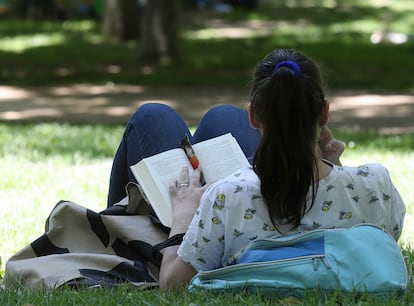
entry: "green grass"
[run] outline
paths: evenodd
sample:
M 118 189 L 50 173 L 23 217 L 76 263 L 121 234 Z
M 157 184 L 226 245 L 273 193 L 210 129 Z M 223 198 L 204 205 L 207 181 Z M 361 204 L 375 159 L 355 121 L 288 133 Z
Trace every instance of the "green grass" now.
M 357 297 L 348 295 L 313 293 L 306 294 L 304 299 L 288 298 L 282 300 L 275 298 L 265 298 L 256 294 L 248 293 L 241 293 L 237 294 L 210 292 L 190 293 L 191 292 L 177 293 L 168 293 L 157 289 L 150 291 L 138 291 L 126 286 L 121 286 L 117 288 L 103 289 L 98 288 L 74 290 L 66 289 L 60 289 L 52 291 L 30 291 L 22 289 L 16 294 L 14 291 L 6 290 L 4 295 L 0 296 L 0 304 L 5 305 L 93 305 L 99 306 L 122 305 L 158 305 L 162 306 L 177 305 L 224 305 L 235 306 L 244 305 L 248 306 L 259 305 L 382 305 L 397 306 L 412 305 L 413 294 L 398 298 L 377 298 L 361 296 Z
M 375 2 L 355 1 L 342 1 L 343 5 L 336 7 L 333 1 L 300 1 L 302 5 L 281 6 L 276 0 L 272 7 L 264 7 L 254 12 L 238 11 L 225 15 L 218 15 L 184 11 L 180 44 L 180 60 L 174 65 L 153 65 L 139 60 L 140 40 L 119 44 L 104 39 L 100 33 L 100 24 L 96 21 L 38 21 L 4 18 L 0 21 L 0 82 L 4 84 L 29 86 L 80 83 L 104 84 L 108 82 L 147 85 L 173 85 L 178 86 L 207 85 L 214 86 L 243 85 L 249 81 L 254 65 L 271 49 L 282 47 L 299 49 L 317 60 L 329 77 L 329 86 L 333 89 L 360 89 L 382 91 L 414 91 L 414 84 L 410 73 L 414 70 L 412 58 L 414 39 L 403 45 L 375 44 L 370 43 L 370 36 L 374 31 L 386 28 L 410 35 L 414 26 L 413 7 L 408 1 L 398 0 L 385 7 L 378 7 Z M 263 22 L 262 26 L 257 28 L 252 36 L 230 38 L 223 35 L 223 31 L 212 24 L 212 19 L 221 19 L 233 26 L 241 22 Z
M 99 211 L 105 208 L 109 176 L 112 159 L 122 134 L 123 126 L 76 126 L 55 123 L 41 124 L 4 124 L 0 125 L 0 161 L 2 177 L 0 181 L 0 238 L 0 254 L 2 258 L 1 272 L 3 275 L 6 260 L 20 249 L 35 239 L 43 233 L 45 219 L 55 204 L 62 199 L 70 200 L 94 210 Z M 122 305 L 132 304 L 145 305 L 202 305 L 206 304 L 217 305 L 272 305 L 276 303 L 293 305 L 334 305 L 338 298 L 344 306 L 357 303 L 364 305 L 410 305 L 414 300 L 414 290 L 411 284 L 408 293 L 403 297 L 390 300 L 367 297 L 343 296 L 339 297 L 317 293 L 308 294 L 303 301 L 293 300 L 278 301 L 245 294 L 227 294 L 203 293 L 193 294 L 188 292 L 168 294 L 159 290 L 140 292 L 125 286 L 120 288 L 79 290 L 62 289 L 49 291 L 39 290 L 28 290 L 24 288 L 1 290 L 0 305 L 65 305 L 69 304 Z M 336 135 L 348 145 L 342 159 L 344 164 L 356 165 L 368 162 L 378 162 L 384 164 L 390 171 L 393 180 L 407 205 L 407 214 L 404 231 L 400 241 L 411 273 L 414 265 L 414 254 L 411 247 L 414 243 L 414 192 L 411 185 L 414 180 L 413 149 L 414 135 L 395 136 L 380 136 L 373 132 L 337 130 Z M 412 274 L 410 280 L 412 285 Z
M 188 293 L 179 294 L 180 300 L 175 299 L 176 294 L 170 294 L 159 290 L 147 291 L 138 291 L 121 285 L 121 287 L 102 290 L 103 289 L 93 289 L 69 290 L 43 291 L 37 292 L 22 290 L 18 295 L 13 292 L 8 291 L 5 295 L 0 296 L 0 303 L 3 305 L 24 305 L 27 303 L 34 305 L 94 305 L 98 306 L 121 305 L 163 305 L 167 306 L 172 305 L 222 305 L 231 301 L 229 305 L 257 305 L 260 298 L 255 295 L 236 295 L 231 299 L 226 295 L 209 294 L 209 293 L 196 295 Z M 271 305 L 272 304 L 263 299 L 263 304 Z
M 123 127 L 89 126 L 71 126 L 63 124 L 40 124 L 36 125 L 0 124 L 0 158 L 2 178 L 0 179 L 1 219 L 0 236 L 4 238 L 0 244 L 0 255 L 3 259 L 2 270 L 4 269 L 5 259 L 42 232 L 44 227 L 44 221 L 54 204 L 61 199 L 69 199 L 99 211 L 105 207 L 111 162 L 122 133 Z

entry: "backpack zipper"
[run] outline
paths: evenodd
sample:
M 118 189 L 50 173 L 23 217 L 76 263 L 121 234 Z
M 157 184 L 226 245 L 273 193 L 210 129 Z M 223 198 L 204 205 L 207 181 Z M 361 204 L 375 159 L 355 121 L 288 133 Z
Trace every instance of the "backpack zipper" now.
M 325 256 L 326 255 L 310 255 L 295 257 L 284 259 L 280 259 L 268 261 L 255 262 L 243 263 L 221 267 L 214 270 L 199 271 L 198 276 L 202 279 L 206 277 L 220 277 L 226 273 L 231 273 L 239 271 L 254 269 L 258 266 L 264 268 L 268 266 L 272 267 L 273 266 L 279 264 L 284 265 L 288 264 L 292 265 L 301 264 L 305 261 L 313 263 L 313 268 L 316 272 L 319 267 L 319 262 L 321 261 L 327 269 L 330 269 L 331 267 Z

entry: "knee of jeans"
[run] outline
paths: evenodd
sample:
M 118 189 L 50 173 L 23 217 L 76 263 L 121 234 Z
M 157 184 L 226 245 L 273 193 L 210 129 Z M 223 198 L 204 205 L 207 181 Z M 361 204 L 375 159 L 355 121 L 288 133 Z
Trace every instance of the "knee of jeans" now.
M 242 110 L 233 105 L 227 104 L 221 104 L 223 105 L 218 105 L 213 107 L 207 111 L 204 117 L 205 118 L 210 118 L 208 119 L 215 118 L 225 118 L 229 116 L 231 116 L 228 118 L 230 118 Z
M 150 120 L 155 116 L 159 117 L 162 113 L 168 112 L 172 110 L 170 106 L 157 102 L 150 102 L 144 104 L 137 109 L 130 119 L 130 123 L 143 122 Z

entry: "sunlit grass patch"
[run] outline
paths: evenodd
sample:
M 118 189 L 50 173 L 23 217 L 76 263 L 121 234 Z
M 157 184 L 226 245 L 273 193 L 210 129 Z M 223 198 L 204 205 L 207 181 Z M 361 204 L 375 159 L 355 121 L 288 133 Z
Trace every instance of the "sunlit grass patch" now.
M 4 37 L 0 42 L 0 50 L 5 51 L 17 53 L 21 53 L 25 51 L 30 48 L 50 46 L 62 44 L 64 43 L 66 39 L 64 35 L 60 33 L 56 33 L 52 34 L 47 34 L 23 35 L 15 37 Z

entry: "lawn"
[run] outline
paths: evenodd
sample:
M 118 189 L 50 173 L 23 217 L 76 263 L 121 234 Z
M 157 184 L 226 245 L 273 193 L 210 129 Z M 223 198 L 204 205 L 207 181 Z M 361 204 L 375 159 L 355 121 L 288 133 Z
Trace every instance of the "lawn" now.
M 158 86 L 176 86 L 184 91 L 187 86 L 245 86 L 251 77 L 252 68 L 265 53 L 276 47 L 291 47 L 300 49 L 320 62 L 331 90 L 364 90 L 370 92 L 414 92 L 414 82 L 410 72 L 414 70 L 412 55 L 414 45 L 411 39 L 405 44 L 371 44 L 370 37 L 374 31 L 386 27 L 393 31 L 409 34 L 414 27 L 414 4 L 405 0 L 383 1 L 387 6 L 379 7 L 376 1 L 342 1 L 340 7 L 335 7 L 336 1 L 287 1 L 288 6 L 275 5 L 252 13 L 237 11 L 227 15 L 206 14 L 207 18 L 193 19 L 186 16 L 181 39 L 181 57 L 178 63 L 171 65 L 151 65 L 138 61 L 139 41 L 118 44 L 107 41 L 99 34 L 99 23 L 90 20 L 57 22 L 53 21 L 39 22 L 9 18 L 0 19 L 0 82 L 5 85 L 24 86 L 43 86 L 78 83 L 95 84 L 119 83 Z M 3 276 L 6 260 L 25 245 L 42 234 L 45 220 L 56 202 L 62 199 L 70 200 L 98 211 L 105 208 L 109 176 L 113 156 L 122 134 L 123 126 L 88 125 L 77 126 L 61 123 L 15 123 L 1 122 L 0 127 L 0 196 L 1 228 L 0 255 L 2 259 L 0 272 Z M 355 165 L 368 162 L 378 162 L 385 165 L 407 205 L 407 213 L 404 231 L 400 243 L 406 256 L 409 272 L 413 271 L 414 255 L 411 246 L 414 242 L 414 192 L 412 185 L 414 178 L 414 135 L 379 136 L 373 131 L 351 131 L 336 129 L 335 134 L 346 143 L 347 147 L 342 159 L 344 164 Z M 121 305 L 130 304 L 161 305 L 205 304 L 220 305 L 270 305 L 280 302 L 241 294 L 227 295 L 182 293 L 170 295 L 158 290 L 141 292 L 125 287 L 108 290 L 95 289 L 85 290 L 30 291 L 19 289 L 0 292 L 0 305 L 63 305 L 70 304 Z M 379 305 L 411 305 L 414 300 L 413 280 L 411 272 L 409 292 L 404 297 L 388 300 L 365 297 L 341 297 L 317 294 L 308 296 L 302 301 L 290 300 L 279 303 L 286 305 L 327 305 L 342 304 Z M 212 26 L 214 19 L 220 18 L 229 26 L 262 24 L 253 36 L 229 38 L 223 37 L 223 32 Z M 262 36 L 264 29 L 271 30 Z

